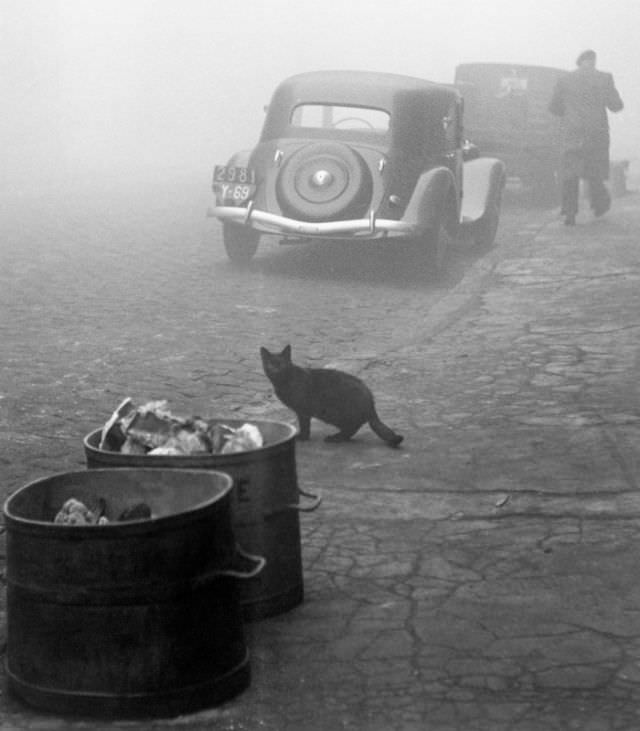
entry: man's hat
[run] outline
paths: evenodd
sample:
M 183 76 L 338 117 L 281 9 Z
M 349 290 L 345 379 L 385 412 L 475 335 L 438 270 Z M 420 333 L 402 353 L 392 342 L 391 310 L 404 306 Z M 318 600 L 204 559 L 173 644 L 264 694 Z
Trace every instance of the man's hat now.
M 576 65 L 580 66 L 583 61 L 588 60 L 594 60 L 595 62 L 596 56 L 596 52 L 590 49 L 584 51 L 577 57 L 576 61 Z

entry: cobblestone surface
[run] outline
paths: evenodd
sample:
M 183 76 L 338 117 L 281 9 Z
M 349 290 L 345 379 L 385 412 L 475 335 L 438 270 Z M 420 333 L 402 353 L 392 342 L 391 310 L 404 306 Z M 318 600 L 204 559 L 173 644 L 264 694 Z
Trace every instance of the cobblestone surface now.
M 80 438 L 102 421 L 121 397 L 168 397 L 178 410 L 209 415 L 237 413 L 289 420 L 292 415 L 273 398 L 257 358 L 258 345 L 291 342 L 300 362 L 338 365 L 361 375 L 374 389 L 382 417 L 406 436 L 402 450 L 389 450 L 366 428 L 346 446 L 321 441 L 330 428 L 314 423 L 311 442 L 296 446 L 300 486 L 325 496 L 318 511 L 302 517 L 306 602 L 291 612 L 247 626 L 253 676 L 251 688 L 220 708 L 154 723 L 112 722 L 111 727 L 288 731 L 338 729 L 381 731 L 495 731 L 634 730 L 640 727 L 640 589 L 638 585 L 640 506 L 637 469 L 640 422 L 638 383 L 640 312 L 640 199 L 634 193 L 616 201 L 610 216 L 565 230 L 550 212 L 507 208 L 497 248 L 483 256 L 457 250 L 445 281 L 423 283 L 408 263 L 382 249 L 373 253 L 341 247 L 277 251 L 269 244 L 249 272 L 235 272 L 223 262 L 217 237 L 201 219 L 206 203 L 197 196 L 180 200 L 160 189 L 136 196 L 92 189 L 71 199 L 2 199 L 7 226 L 0 279 L 2 358 L 0 365 L 0 432 L 4 495 L 37 476 L 84 466 Z M 103 728 L 98 722 L 52 718 L 29 710 L 3 692 L 0 698 L 0 729 Z

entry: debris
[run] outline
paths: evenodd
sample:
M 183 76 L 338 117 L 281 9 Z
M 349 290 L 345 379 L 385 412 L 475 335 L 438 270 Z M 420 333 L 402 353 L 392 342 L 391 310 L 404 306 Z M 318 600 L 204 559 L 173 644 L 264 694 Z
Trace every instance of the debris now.
M 155 448 L 147 452 L 145 451 L 143 447 L 139 447 L 140 451 L 137 453 L 142 454 L 146 454 L 156 456 L 181 456 L 185 453 L 175 446 L 170 445 L 166 444 Z M 120 451 L 124 453 L 124 449 Z
M 148 450 L 141 444 L 137 442 L 131 437 L 127 437 L 122 445 L 119 450 L 117 448 L 111 451 L 119 451 L 123 454 L 132 455 L 142 455 L 146 454 Z
M 221 453 L 226 442 L 234 433 L 232 428 L 220 423 L 215 423 L 208 432 L 211 440 L 212 450 L 212 454 Z
M 70 498 L 65 502 L 60 510 L 55 517 L 54 522 L 59 524 L 76 525 L 92 525 L 97 524 L 103 517 L 97 512 L 91 511 L 84 503 L 74 498 Z
M 117 449 L 124 442 L 124 437 L 119 422 L 131 412 L 134 408 L 132 404 L 131 398 L 128 397 L 119 405 L 110 418 L 105 424 L 102 430 L 99 446 L 100 449 Z
M 72 497 L 65 501 L 63 505 L 54 518 L 54 523 L 69 525 L 105 525 L 111 522 L 105 514 L 107 508 L 106 501 L 99 497 L 97 509 L 91 510 L 82 501 Z M 136 520 L 147 520 L 153 517 L 151 509 L 146 503 L 142 502 L 124 509 L 116 520 L 120 522 Z
M 210 441 L 204 431 L 193 431 L 183 428 L 167 436 L 158 445 L 153 447 L 148 453 L 151 454 L 203 454 L 210 453 Z M 134 434 L 132 434 L 134 439 L 139 438 Z
M 221 454 L 235 453 L 259 448 L 263 446 L 263 438 L 258 428 L 254 425 L 246 423 L 235 430 L 227 427 L 232 433 L 222 447 Z
M 131 418 L 127 415 L 122 421 L 122 427 L 125 434 L 133 440 L 150 449 L 161 446 L 170 438 L 177 428 L 182 426 L 184 420 L 175 418 L 168 409 L 167 401 L 152 401 L 136 409 Z
M 501 496 L 495 503 L 495 507 L 503 507 L 510 499 L 510 495 L 504 495 L 506 496 Z
M 113 413 L 102 429 L 99 448 L 128 455 L 176 456 L 235 453 L 260 448 L 265 444 L 257 425 L 246 423 L 236 428 L 212 420 L 208 421 L 199 417 L 185 418 L 172 414 L 166 400 L 155 400 L 138 407 L 133 406 L 131 398 L 126 398 Z

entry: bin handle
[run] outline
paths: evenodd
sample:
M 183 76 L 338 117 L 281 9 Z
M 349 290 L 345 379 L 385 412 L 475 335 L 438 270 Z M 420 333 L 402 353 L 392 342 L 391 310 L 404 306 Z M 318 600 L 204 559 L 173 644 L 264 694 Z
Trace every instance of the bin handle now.
M 197 577 L 193 582 L 193 586 L 197 587 L 205 585 L 214 579 L 223 576 L 247 580 L 256 577 L 264 568 L 267 562 L 265 558 L 261 556 L 248 553 L 236 543 L 236 554 L 256 563 L 250 571 L 243 571 L 232 568 L 219 568 Z
M 233 577 L 241 579 L 250 579 L 256 577 L 264 568 L 267 562 L 264 557 L 254 554 L 248 553 L 237 544 L 236 545 L 236 552 L 244 558 L 255 562 L 254 568 L 247 572 L 239 571 L 235 569 L 224 569 L 220 571 L 221 575 Z
M 302 489 L 298 488 L 299 495 L 310 498 L 312 502 L 308 505 L 304 506 L 299 503 L 290 505 L 289 507 L 297 510 L 300 512 L 312 512 L 318 508 L 322 501 L 322 495 L 319 493 L 315 495 L 311 493 L 303 491 Z
M 307 505 L 302 505 L 299 503 L 292 503 L 283 505 L 264 513 L 264 518 L 269 518 L 289 510 L 295 510 L 299 512 L 312 512 L 319 506 L 322 501 L 322 497 L 320 494 L 316 495 L 306 492 L 298 488 L 298 494 L 311 499 L 311 503 Z

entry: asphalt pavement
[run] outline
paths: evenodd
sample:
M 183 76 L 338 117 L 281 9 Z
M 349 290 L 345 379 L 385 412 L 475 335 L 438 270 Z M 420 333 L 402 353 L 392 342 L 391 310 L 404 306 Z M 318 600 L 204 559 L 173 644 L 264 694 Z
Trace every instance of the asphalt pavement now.
M 147 722 L 63 719 L 32 711 L 1 691 L 1 729 L 174 728 L 262 731 L 567 731 L 636 731 L 640 726 L 640 499 L 637 464 L 640 454 L 640 345 L 640 195 L 632 192 L 615 200 L 612 212 L 597 220 L 583 210 L 575 227 L 565 227 L 555 211 L 542 212 L 475 262 L 466 275 L 431 308 L 411 337 L 348 363 L 373 389 L 381 418 L 406 437 L 400 449 L 388 449 L 366 426 L 348 445 L 323 442 L 331 427 L 313 422 L 311 442 L 297 444 L 298 475 L 301 488 L 324 495 L 319 510 L 301 515 L 305 602 L 282 615 L 246 625 L 253 680 L 247 690 L 220 707 L 172 719 Z M 247 412 L 255 417 L 291 420 L 292 415 L 272 398 L 254 400 Z

